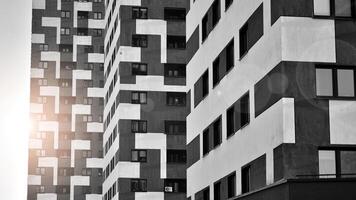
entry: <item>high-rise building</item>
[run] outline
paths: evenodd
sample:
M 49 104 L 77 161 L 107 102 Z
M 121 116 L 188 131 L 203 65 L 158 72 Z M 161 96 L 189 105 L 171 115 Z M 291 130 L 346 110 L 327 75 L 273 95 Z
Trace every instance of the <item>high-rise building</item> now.
M 356 47 L 355 0 L 212 0 L 191 0 L 187 18 L 187 47 L 188 51 L 187 72 L 187 86 L 192 95 L 191 104 L 191 112 L 187 118 L 187 166 L 187 197 L 192 200 L 227 199 L 252 200 L 257 199 L 280 200 L 355 199 L 356 149 L 356 106 L 355 85 Z
M 33 4 L 31 82 L 31 109 L 32 129 L 29 147 L 28 186 L 28 200 L 101 200 L 103 175 L 102 170 L 102 150 L 103 120 L 102 113 L 103 107 L 104 65 L 104 30 L 105 24 L 104 17 L 105 13 L 103 0 L 88 1 L 84 0 L 77 1 L 69 0 L 32 0 Z
M 186 59 L 185 16 L 188 9 L 188 0 L 150 1 L 131 0 L 125 1 L 107 0 L 106 5 L 105 63 L 104 68 L 105 83 L 104 134 L 103 138 L 104 146 L 104 154 L 103 169 L 105 180 L 103 184 L 103 199 L 147 200 L 186 199 L 186 124 L 185 120 L 188 113 L 190 100 L 186 93 Z

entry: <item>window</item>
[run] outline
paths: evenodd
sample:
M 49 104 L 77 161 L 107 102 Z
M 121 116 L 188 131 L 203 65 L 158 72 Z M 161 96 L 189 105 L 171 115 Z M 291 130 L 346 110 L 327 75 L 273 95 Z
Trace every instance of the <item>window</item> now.
M 214 28 L 215 26 L 218 22 L 220 18 L 220 0 L 215 0 L 212 5 L 212 24 Z
M 184 179 L 165 179 L 164 182 L 164 192 L 171 193 L 185 193 L 186 191 L 186 180 Z
M 44 62 L 43 61 L 39 62 L 38 68 L 39 67 L 40 68 L 47 69 L 48 67 L 48 62 Z
M 168 135 L 185 135 L 186 133 L 186 122 L 184 121 L 165 121 L 165 133 Z
M 48 84 L 48 83 L 47 79 L 38 79 L 38 85 L 41 86 L 47 86 Z
M 207 27 L 209 27 L 208 24 L 208 13 L 203 17 L 202 22 L 202 41 L 204 42 L 208 35 L 209 28 Z
M 167 163 L 186 163 L 187 156 L 186 155 L 186 150 L 167 150 Z
M 185 36 L 176 36 L 168 35 L 167 38 L 167 48 L 170 49 L 185 49 L 186 47 L 186 40 Z
M 336 67 L 330 66 L 330 67 L 326 66 L 321 68 L 316 68 L 316 95 L 320 97 L 345 97 L 343 98 L 351 97 L 355 97 L 355 76 L 356 70 L 349 68 Z
M 214 61 L 213 64 L 213 85 L 214 87 L 219 83 L 220 79 L 219 68 L 220 70 L 219 66 L 220 60 L 218 56 Z
M 102 29 L 92 29 L 92 36 L 97 37 L 101 37 L 102 35 Z
M 148 10 L 147 8 L 139 7 L 133 7 L 132 10 L 132 18 L 135 19 L 147 19 L 148 17 Z
M 134 162 L 147 162 L 147 151 L 145 150 L 132 150 L 131 153 L 131 161 Z
M 205 129 L 207 130 L 204 130 L 203 135 L 203 156 L 204 156 L 209 153 L 209 129 Z
M 61 28 L 61 35 L 70 35 L 70 29 L 68 28 Z
M 233 68 L 235 64 L 234 63 L 235 60 L 234 55 L 234 40 L 230 41 L 226 48 L 226 72 L 227 72 L 232 68 Z
M 235 189 L 236 191 L 235 187 L 236 189 L 236 176 L 234 172 L 232 175 L 228 176 L 228 198 L 231 198 L 235 196 L 236 192 Z
M 83 122 L 92 122 L 93 120 L 92 116 L 90 115 L 83 115 Z
M 132 46 L 134 47 L 138 47 L 147 48 L 148 44 L 148 39 L 147 35 L 132 35 Z
M 221 193 L 221 183 L 220 181 L 214 184 L 214 200 L 220 200 L 221 198 L 220 199 Z
M 147 190 L 147 180 L 145 179 L 132 179 L 131 182 L 131 192 L 146 192 Z
M 45 175 L 46 171 L 45 168 L 36 168 L 35 170 L 35 174 L 38 175 Z
M 177 92 L 167 92 L 167 97 L 166 102 L 168 106 L 185 106 L 186 104 L 186 95 L 185 93 Z
M 239 34 L 240 38 L 240 59 L 247 53 L 248 49 L 248 24 L 246 23 L 240 30 Z
M 353 17 L 355 11 L 353 5 L 353 0 L 315 0 L 313 1 L 314 7 L 314 16 L 333 17 L 342 17 L 340 18 L 349 17 Z
M 241 177 L 241 181 L 242 193 L 246 193 L 249 192 L 251 187 L 250 186 L 250 166 L 245 166 L 247 167 L 242 168 Z
M 341 148 L 337 149 L 327 149 L 319 150 L 319 172 L 320 178 L 351 178 L 349 177 L 354 178 L 356 177 L 356 150 L 353 148 Z
M 132 75 L 147 75 L 147 64 L 141 63 L 132 63 Z
M 249 122 L 250 118 L 249 120 L 249 95 L 248 93 L 246 94 L 242 97 L 241 96 L 240 105 L 240 114 L 239 112 L 241 120 L 240 122 L 242 123 L 240 123 L 241 127 L 242 127 L 246 126 Z
M 186 65 L 184 64 L 165 64 L 165 76 L 168 77 L 173 78 L 186 77 Z
M 202 97 L 206 97 L 209 93 L 209 75 L 208 70 L 206 70 L 202 77 Z
M 131 95 L 131 103 L 134 104 L 146 104 L 147 102 L 147 92 L 132 92 Z
M 88 28 L 77 28 L 77 35 L 82 36 L 87 36 L 88 34 Z
M 39 46 L 39 50 L 42 51 L 48 51 L 48 44 L 40 44 Z
M 58 185 L 56 188 L 56 193 L 63 194 L 68 194 L 70 190 L 70 186 Z
M 230 107 L 227 111 L 227 137 L 229 137 L 235 133 L 235 107 L 234 106 Z
M 71 16 L 71 12 L 69 11 L 61 11 L 61 18 L 70 18 Z
M 66 45 L 60 44 L 59 47 L 60 52 L 65 53 L 71 53 L 73 48 L 73 46 L 71 45 Z
M 91 176 L 92 172 L 92 170 L 87 168 L 83 168 L 82 171 L 82 175 L 85 176 Z
M 100 12 L 94 12 L 93 14 L 93 18 L 96 19 L 102 19 L 102 13 Z
M 89 13 L 90 12 L 84 11 L 78 11 L 78 19 L 88 19 Z
M 93 99 L 89 97 L 84 97 L 83 100 L 83 104 L 88 105 L 92 105 L 93 103 Z
M 204 188 L 203 195 L 203 200 L 210 200 L 210 191 L 208 186 L 205 190 Z
M 133 120 L 131 123 L 131 129 L 133 133 L 146 133 L 147 131 L 147 121 L 139 120 Z
M 82 157 L 85 158 L 92 158 L 92 152 L 89 150 L 83 150 L 82 153 Z
M 221 136 L 222 138 L 221 131 L 221 117 L 218 117 L 220 118 L 213 123 L 213 127 L 214 143 L 214 148 L 221 144 L 222 141 Z
M 184 21 L 185 19 L 186 14 L 186 10 L 183 8 L 165 8 L 164 11 L 164 19 L 167 20 L 175 20 Z
M 225 10 L 226 10 L 232 5 L 233 1 L 234 0 L 225 0 Z

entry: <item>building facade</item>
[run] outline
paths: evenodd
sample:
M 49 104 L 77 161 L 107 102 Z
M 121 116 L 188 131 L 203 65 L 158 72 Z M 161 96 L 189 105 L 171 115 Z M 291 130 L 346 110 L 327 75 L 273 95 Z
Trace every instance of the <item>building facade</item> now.
M 355 84 L 356 48 L 355 1 L 351 0 L 303 0 L 295 1 L 273 0 L 190 0 L 190 10 L 187 15 L 187 85 L 192 97 L 190 103 L 191 111 L 187 118 L 187 197 L 192 200 L 247 199 L 285 200 L 304 199 L 354 199 L 355 195 L 356 151 L 356 113 Z
M 105 83 L 104 133 L 103 140 L 104 151 L 103 172 L 105 179 L 103 185 L 103 199 L 147 200 L 182 199 L 186 199 L 186 126 L 185 119 L 188 113 L 190 100 L 186 90 L 186 59 L 185 16 L 189 6 L 186 0 L 171 0 L 167 1 L 157 0 L 148 1 L 134 0 L 117 1 L 113 0 L 106 0 L 105 18 L 106 24 L 104 73 Z
M 101 200 L 103 175 L 102 170 L 103 151 L 102 150 L 103 122 L 102 112 L 104 105 L 103 91 L 104 81 L 104 21 L 104 2 L 100 0 L 87 1 L 59 0 L 33 0 L 32 41 L 31 82 L 31 110 L 32 128 L 29 147 L 28 184 L 28 200 Z

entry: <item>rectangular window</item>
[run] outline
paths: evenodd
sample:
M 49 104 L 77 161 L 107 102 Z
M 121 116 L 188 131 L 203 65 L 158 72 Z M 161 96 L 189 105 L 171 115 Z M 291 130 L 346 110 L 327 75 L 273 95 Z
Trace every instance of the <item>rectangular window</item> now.
M 132 46 L 135 47 L 147 48 L 148 44 L 148 36 L 146 35 L 132 35 Z
M 208 13 L 203 17 L 202 22 L 202 41 L 204 42 L 206 39 L 208 35 L 209 28 L 207 27 L 209 27 L 208 24 Z
M 250 191 L 251 187 L 250 186 L 250 166 L 247 166 L 243 168 L 241 172 L 241 181 L 242 193 L 246 193 Z
M 166 77 L 175 78 L 186 77 L 186 65 L 184 64 L 165 64 L 164 67 L 165 71 L 165 75 Z
M 186 10 L 183 8 L 165 8 L 164 11 L 164 19 L 167 20 L 175 20 L 184 21 L 185 19 L 186 14 Z
M 71 53 L 73 49 L 73 45 L 68 45 L 60 44 L 59 47 L 60 52 L 65 53 Z
M 249 111 L 249 95 L 248 93 L 246 94 L 241 98 L 240 103 L 240 109 L 241 125 L 240 123 L 241 127 L 242 127 L 246 126 L 249 122 L 250 120 L 249 116 L 250 118 Z
M 240 59 L 247 53 L 248 49 L 248 24 L 246 23 L 240 30 L 239 34 L 240 40 Z
M 89 12 L 87 11 L 78 11 L 78 19 L 88 19 L 89 18 L 88 15 L 89 17 Z
M 132 92 L 131 95 L 131 103 L 134 104 L 146 104 L 147 102 L 147 92 Z
M 227 72 L 232 68 L 233 68 L 235 64 L 234 63 L 235 59 L 234 52 L 234 40 L 230 41 L 226 48 L 226 72 Z
M 355 9 L 353 5 L 354 1 L 352 0 L 313 0 L 314 10 L 314 16 L 330 17 L 334 17 L 345 18 L 353 17 L 355 10 Z
M 184 163 L 182 164 L 186 163 L 187 156 L 186 154 L 186 150 L 169 150 L 168 148 L 167 153 L 167 163 Z
M 232 5 L 233 1 L 234 0 L 225 0 L 225 10 L 226 10 Z
M 329 150 L 323 150 L 319 151 L 319 173 L 321 178 L 326 178 L 326 177 L 330 178 L 334 178 L 336 174 L 336 156 L 335 151 Z
M 235 133 L 235 107 L 234 106 L 230 107 L 227 111 L 226 116 L 227 114 L 227 137 L 229 137 Z
M 100 12 L 94 12 L 93 14 L 93 18 L 96 19 L 102 19 L 102 13 Z
M 214 60 L 213 65 L 213 87 L 214 87 L 219 83 L 220 79 L 220 67 L 219 69 L 220 58 L 218 57 Z
M 48 62 L 44 62 L 43 61 L 39 62 L 38 68 L 39 67 L 40 68 L 47 69 L 48 67 Z
M 356 70 L 350 68 L 346 68 L 334 66 L 328 66 L 320 68 L 316 68 L 316 95 L 320 97 L 341 97 L 346 98 L 355 97 L 355 83 L 356 85 L 355 78 Z
M 147 162 L 147 150 L 132 150 L 131 153 L 131 161 L 134 162 Z
M 132 75 L 147 75 L 147 64 L 141 63 L 132 63 Z
M 88 28 L 77 28 L 77 35 L 82 36 L 87 36 L 88 34 Z
M 147 133 L 147 121 L 141 120 L 133 120 L 131 123 L 131 129 L 133 133 Z
M 164 192 L 169 193 L 185 193 L 186 191 L 186 180 L 184 179 L 165 179 L 164 182 Z
M 319 16 L 330 16 L 331 14 L 330 10 L 331 12 L 330 0 L 313 0 L 314 8 L 314 15 Z
M 48 51 L 49 49 L 48 48 L 48 44 L 40 44 L 39 46 L 39 50 L 42 51 Z
M 167 38 L 167 48 L 170 49 L 185 49 L 186 47 L 186 37 L 184 36 L 178 36 L 168 35 Z
M 139 7 L 133 7 L 132 10 L 132 18 L 135 19 L 147 19 L 148 17 L 148 10 L 147 8 Z
M 61 11 L 61 18 L 70 18 L 71 16 L 71 12 L 69 11 Z
M 204 156 L 209 153 L 209 129 L 205 129 L 207 130 L 204 130 L 203 135 L 203 156 Z
M 214 200 L 220 200 L 221 198 L 221 183 L 220 181 L 214 184 Z
M 213 127 L 214 143 L 214 148 L 219 145 L 220 145 L 222 141 L 221 124 L 221 117 L 218 117 L 220 118 L 213 123 Z
M 236 194 L 236 175 L 234 172 L 232 175 L 228 176 L 228 198 L 231 198 L 235 196 Z
M 202 76 L 202 96 L 203 98 L 209 94 L 209 74 L 207 69 Z
M 356 150 L 353 148 L 340 148 L 338 149 L 331 149 L 319 150 L 319 172 L 320 178 L 355 178 L 356 176 Z
M 352 17 L 352 4 L 351 0 L 333 0 L 335 1 L 334 6 L 335 4 L 335 16 L 338 17 Z
M 147 180 L 145 179 L 132 179 L 131 182 L 131 192 L 147 192 Z
M 220 0 L 215 0 L 212 5 L 212 24 L 214 28 L 215 26 L 218 22 L 220 18 Z
M 102 31 L 104 30 L 100 29 L 92 29 L 92 36 L 97 37 L 101 37 L 102 35 Z
M 210 200 L 210 191 L 208 186 L 205 190 L 204 188 L 203 195 L 203 200 Z
M 165 133 L 168 135 L 185 135 L 186 133 L 186 122 L 184 121 L 165 121 Z
M 185 106 L 186 104 L 186 93 L 178 92 L 167 92 L 167 97 L 166 102 L 168 106 Z

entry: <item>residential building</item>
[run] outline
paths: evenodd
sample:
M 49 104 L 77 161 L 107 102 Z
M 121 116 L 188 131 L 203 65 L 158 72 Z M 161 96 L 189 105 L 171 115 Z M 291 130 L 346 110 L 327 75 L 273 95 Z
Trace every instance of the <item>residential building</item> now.
M 84 1 L 62 0 L 32 0 L 33 11 L 32 18 L 31 101 L 31 115 L 32 127 L 29 144 L 28 182 L 28 200 L 100 200 L 102 195 L 102 182 L 103 178 L 102 167 L 103 153 L 102 149 L 103 121 L 102 113 L 103 109 L 104 57 L 104 21 L 103 16 L 105 12 L 103 0 Z
M 186 124 L 185 120 L 188 113 L 190 100 L 186 88 L 186 58 L 185 15 L 189 8 L 186 0 L 152 1 L 142 1 L 134 0 L 126 1 L 106 0 L 105 19 L 106 23 L 104 72 L 105 84 L 104 89 L 105 97 L 103 146 L 104 150 L 103 172 L 105 179 L 103 186 L 103 200 L 117 199 L 135 200 L 152 199 L 156 200 L 171 199 L 186 199 Z
M 246 200 L 256 199 L 277 200 L 354 199 L 356 182 L 356 111 L 355 84 L 356 48 L 355 0 L 301 0 L 295 1 L 273 0 L 190 0 L 190 9 L 187 15 L 187 87 L 192 96 L 190 104 L 191 111 L 187 118 L 187 197 L 192 200 L 227 199 Z

